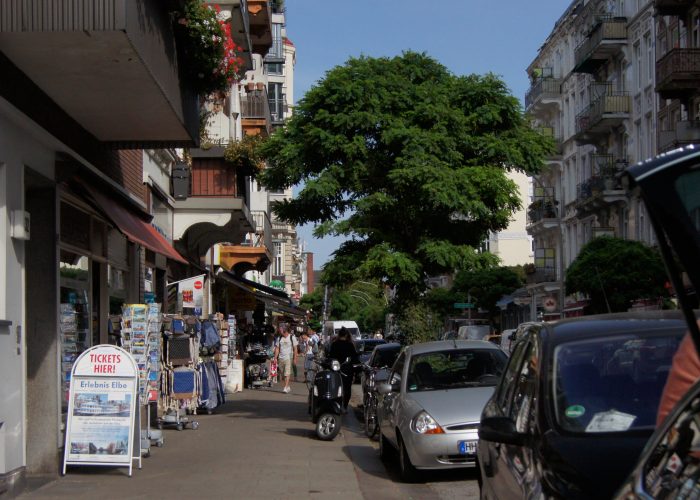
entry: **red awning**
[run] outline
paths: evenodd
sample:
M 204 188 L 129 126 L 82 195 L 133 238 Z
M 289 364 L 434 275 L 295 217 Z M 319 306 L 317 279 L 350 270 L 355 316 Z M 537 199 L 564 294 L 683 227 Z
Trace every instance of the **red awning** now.
M 105 216 L 109 218 L 128 239 L 170 259 L 186 264 L 189 264 L 158 231 L 150 224 L 146 222 L 115 201 L 110 199 L 99 191 L 84 184 L 82 188 L 85 188 L 98 206 L 101 208 Z

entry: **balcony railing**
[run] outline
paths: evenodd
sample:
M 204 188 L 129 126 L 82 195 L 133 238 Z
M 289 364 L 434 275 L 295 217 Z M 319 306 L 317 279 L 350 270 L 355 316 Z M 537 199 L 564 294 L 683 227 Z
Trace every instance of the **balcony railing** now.
M 245 186 L 241 185 L 244 181 L 237 176 L 236 169 L 227 164 L 220 158 L 196 158 L 193 162 L 191 173 L 190 191 L 189 195 L 192 197 L 238 197 L 240 196 L 245 197 Z
M 554 198 L 546 197 L 548 198 L 535 198 L 532 203 L 528 206 L 528 210 L 527 214 L 529 223 L 534 224 L 546 219 L 558 219 L 558 211 L 557 207 L 558 203 Z
M 694 0 L 655 0 L 654 3 L 656 14 L 662 16 L 683 16 L 690 8 L 694 4 Z
M 273 247 L 272 238 L 272 225 L 269 216 L 266 211 L 260 210 L 252 210 L 251 214 L 255 223 L 255 237 L 253 240 L 254 244 L 252 245 L 258 247 L 263 246 L 272 252 Z
M 526 94 L 525 99 L 525 107 L 528 109 L 538 103 L 548 100 L 557 99 L 561 97 L 561 88 L 562 80 L 553 78 L 537 78 L 534 82 Z
M 675 130 L 663 130 L 659 132 L 659 153 L 689 144 L 696 144 L 700 143 L 700 121 L 696 120 L 684 121 L 675 123 Z
M 698 91 L 698 79 L 700 79 L 700 48 L 674 48 L 657 61 L 656 66 L 656 90 L 662 99 L 671 99 L 681 97 Z
M 548 159 L 559 158 L 563 153 L 563 142 L 561 138 L 556 133 L 554 127 L 536 127 L 535 129 L 543 135 L 549 137 L 553 140 L 555 149 L 551 154 L 547 156 Z
M 591 30 L 589 34 L 575 49 L 575 63 L 574 72 L 580 72 L 589 73 L 593 72 L 609 58 L 620 51 L 627 41 L 627 18 L 623 17 L 603 16 L 599 16 L 596 23 Z
M 266 89 L 253 91 L 241 96 L 241 117 L 244 122 L 243 125 L 246 129 L 246 121 L 255 126 L 263 129 L 269 134 L 271 130 L 271 123 L 272 121 L 269 102 Z
M 628 116 L 631 108 L 629 93 L 625 91 L 619 91 L 613 90 L 612 83 L 607 82 L 603 83 L 596 83 L 591 86 L 591 103 L 587 108 L 576 116 L 576 134 L 593 133 L 609 133 L 610 127 L 619 125 Z
M 282 98 L 276 99 L 273 98 L 269 99 L 270 110 L 271 114 L 271 121 L 274 123 L 278 123 L 283 122 L 287 112 L 288 112 L 288 107 L 285 94 Z

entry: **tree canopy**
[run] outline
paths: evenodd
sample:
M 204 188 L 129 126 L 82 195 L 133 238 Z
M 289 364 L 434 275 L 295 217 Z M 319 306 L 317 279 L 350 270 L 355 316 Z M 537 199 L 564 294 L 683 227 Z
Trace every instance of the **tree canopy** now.
M 649 298 L 657 298 L 668 295 L 664 286 L 667 281 L 666 271 L 661 257 L 657 251 L 641 242 L 603 236 L 594 239 L 584 246 L 566 272 L 566 290 L 568 294 L 579 292 L 589 296 L 592 313 L 619 312 L 628 310 L 633 300 Z
M 324 282 L 345 285 L 360 277 L 378 279 L 414 296 L 423 289 L 425 276 L 496 264 L 497 258 L 476 251 L 489 232 L 505 229 L 514 212 L 522 205 L 516 184 L 505 176 L 510 169 L 536 174 L 551 146 L 550 140 L 529 127 L 518 100 L 510 95 L 506 85 L 494 74 L 457 76 L 426 54 L 407 52 L 393 58 L 356 57 L 333 69 L 299 101 L 289 122 L 262 145 L 261 152 L 269 164 L 260 181 L 271 190 L 304 184 L 296 198 L 278 203 L 272 208 L 277 217 L 294 224 L 314 223 L 314 236 L 341 235 L 348 238 L 325 267 Z

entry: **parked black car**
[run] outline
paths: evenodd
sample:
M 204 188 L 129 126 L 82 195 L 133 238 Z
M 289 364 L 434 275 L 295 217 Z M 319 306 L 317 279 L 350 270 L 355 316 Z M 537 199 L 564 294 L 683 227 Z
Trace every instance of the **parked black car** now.
M 393 365 L 402 347 L 400 343 L 385 343 L 376 346 L 370 354 L 370 356 L 364 364 L 363 370 L 361 374 L 361 384 L 363 396 L 363 404 L 369 392 L 375 389 L 374 380 L 379 372 L 384 372 L 384 379 Z M 381 373 L 378 378 L 382 378 Z
M 478 456 L 482 485 L 482 498 L 549 498 L 610 498 L 631 471 L 645 444 L 653 432 L 661 393 L 672 361 L 673 349 L 665 349 L 638 366 L 628 362 L 630 353 L 641 349 L 655 350 L 657 345 L 679 344 L 687 327 L 680 311 L 649 311 L 584 317 L 553 322 L 536 322 L 522 325 L 522 334 L 513 349 L 509 363 L 493 396 L 483 410 L 479 432 Z
M 372 354 L 374 348 L 380 345 L 386 344 L 386 340 L 382 339 L 364 339 L 360 340 L 355 340 L 355 347 L 359 357 L 359 359 L 362 364 L 366 364 Z M 354 383 L 360 383 L 360 375 L 359 373 L 355 376 Z
M 698 293 L 700 289 L 700 177 L 700 148 L 691 146 L 662 155 L 653 160 L 630 167 L 628 171 L 632 188 L 638 188 L 644 200 L 652 223 L 676 294 L 684 312 L 692 343 L 684 343 L 680 356 L 683 361 L 673 366 L 674 376 L 669 382 L 667 389 L 669 395 L 682 394 L 683 387 L 687 386 L 686 392 L 661 424 L 646 446 L 632 473 L 617 494 L 618 499 L 649 498 L 672 498 L 685 499 L 700 498 L 700 382 L 693 383 L 700 377 L 697 356 L 692 362 L 700 347 L 700 332 L 697 321 Z M 693 344 L 696 352 L 692 352 Z

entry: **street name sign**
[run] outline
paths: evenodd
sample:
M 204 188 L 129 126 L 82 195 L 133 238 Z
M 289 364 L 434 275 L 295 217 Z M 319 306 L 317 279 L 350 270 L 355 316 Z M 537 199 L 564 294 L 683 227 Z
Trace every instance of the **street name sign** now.
M 457 309 L 470 309 L 474 308 L 474 304 L 472 303 L 454 303 L 453 307 Z

